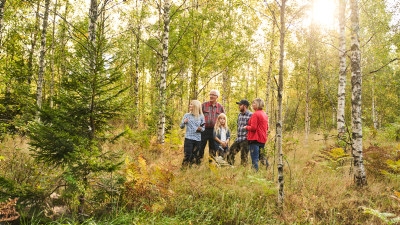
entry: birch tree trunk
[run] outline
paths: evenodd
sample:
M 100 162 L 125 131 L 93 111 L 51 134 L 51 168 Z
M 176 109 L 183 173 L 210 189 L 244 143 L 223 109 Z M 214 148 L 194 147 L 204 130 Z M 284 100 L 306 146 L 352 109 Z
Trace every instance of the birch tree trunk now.
M 200 67 L 199 64 L 199 52 L 200 46 L 199 46 L 201 35 L 201 30 L 195 29 L 193 33 L 192 42 L 191 55 L 192 59 L 191 72 L 190 87 L 189 100 L 196 99 L 198 98 L 198 84 Z M 199 6 L 198 1 L 192 1 L 191 4 L 191 10 L 195 11 L 199 11 Z M 195 20 L 195 14 L 193 11 L 191 14 L 191 21 Z
M 67 51 L 67 44 L 68 40 L 67 35 L 67 26 L 66 21 L 63 21 L 62 24 L 60 32 L 61 37 L 60 42 L 60 49 L 61 47 L 60 53 L 61 55 L 65 55 Z M 64 77 L 66 73 L 66 64 L 65 59 L 60 59 L 59 65 L 60 67 L 59 80 L 61 80 L 61 77 Z M 65 3 L 64 12 L 63 16 L 65 20 L 68 20 L 69 10 L 69 4 L 68 0 L 66 0 Z M 58 90 L 60 89 L 59 87 Z
M 2 31 L 3 25 L 4 9 L 5 6 L 6 0 L 0 0 L 0 52 L 1 54 L 2 38 Z
M 133 80 L 133 94 L 135 111 L 134 112 L 134 118 L 133 116 L 134 122 L 134 127 L 137 128 L 139 124 L 140 111 L 139 108 L 139 73 L 140 47 L 140 46 L 141 24 L 139 23 L 137 27 L 138 31 L 137 30 L 138 33 L 136 37 L 136 41 L 135 52 L 136 53 L 135 58 L 135 70 Z
M 40 28 L 40 18 L 39 13 L 40 5 L 41 1 L 39 0 L 37 3 L 36 7 L 35 18 L 35 27 L 31 35 L 31 47 L 29 51 L 28 64 L 28 84 L 31 84 L 31 79 L 32 81 L 34 74 L 33 75 L 34 68 L 33 63 L 35 48 L 36 50 L 37 35 Z
M 54 74 L 54 52 L 55 33 L 56 16 L 58 12 L 57 11 L 58 4 L 58 0 L 56 0 L 55 3 L 53 16 L 52 31 L 51 53 L 50 68 L 51 77 L 50 84 L 50 97 L 49 95 L 50 103 L 50 107 L 53 108 L 53 104 L 54 88 L 55 79 Z
M 272 26 L 272 34 L 271 38 L 270 47 L 269 62 L 267 75 L 266 90 L 266 103 L 265 105 L 266 109 L 266 113 L 269 118 L 270 118 L 271 107 L 270 106 L 272 105 L 268 105 L 270 102 L 271 84 L 271 78 L 273 63 L 273 55 L 275 44 L 275 24 L 273 21 Z M 271 122 L 271 119 L 269 119 L 268 122 L 268 127 L 272 127 L 270 126 Z
M 131 93 L 133 98 L 133 116 L 132 114 L 133 122 L 133 126 L 134 128 L 138 128 L 140 115 L 141 110 L 139 110 L 139 76 L 140 54 L 140 42 L 142 30 L 142 18 L 144 2 L 137 0 L 136 0 L 135 5 L 136 8 L 138 13 L 138 17 L 136 21 L 136 31 L 134 32 L 135 38 L 135 45 L 133 51 L 135 53 L 134 60 L 134 71 L 131 71 L 131 85 L 133 88 Z
M 350 0 L 351 12 L 351 66 L 352 102 L 352 151 L 354 167 L 354 181 L 357 186 L 361 187 L 367 185 L 366 172 L 363 163 L 363 157 L 362 128 L 362 110 L 361 112 L 362 104 L 361 98 L 362 96 L 362 84 L 361 61 L 361 54 L 359 40 L 359 27 L 358 4 L 358 0 Z
M 307 71 L 306 90 L 305 109 L 305 139 L 308 140 L 308 138 L 310 131 L 310 86 L 311 68 L 312 54 L 314 46 L 313 47 L 314 36 L 313 38 L 314 30 L 314 19 L 312 16 L 310 27 L 308 40 L 309 44 L 308 57 Z M 314 5 L 314 1 L 312 1 L 313 7 Z
M 375 95 L 375 75 L 373 75 L 372 78 L 372 109 L 372 117 L 374 129 L 378 129 L 379 127 L 378 118 L 378 114 L 376 108 L 376 101 L 377 97 Z
M 345 98 L 346 76 L 346 49 L 345 26 L 345 18 L 346 0 L 339 0 L 339 30 L 340 28 L 339 37 L 339 75 L 338 94 L 337 119 L 337 130 L 339 139 L 346 132 L 345 127 Z
M 284 197 L 284 176 L 283 172 L 284 166 L 283 160 L 282 141 L 283 136 L 282 133 L 283 124 L 282 117 L 283 82 L 283 72 L 284 50 L 285 28 L 285 8 L 286 0 L 282 0 L 280 10 L 280 48 L 279 71 L 279 78 L 277 98 L 278 104 L 278 113 L 276 129 L 276 139 L 278 151 L 278 186 L 279 184 L 278 191 L 278 204 L 281 209 L 283 207 Z
M 45 62 L 46 46 L 46 39 L 48 23 L 49 10 L 50 0 L 45 0 L 45 9 L 43 19 L 42 29 L 41 38 L 41 44 L 39 60 L 39 66 L 38 77 L 37 86 L 36 101 L 38 108 L 42 108 L 43 93 L 44 73 Z
M 229 111 L 229 99 L 231 86 L 230 83 L 230 79 L 229 68 L 225 68 L 227 69 L 223 71 L 222 82 L 223 93 L 221 94 L 222 96 L 222 105 L 224 105 L 226 111 Z
M 160 80 L 160 85 L 159 89 L 160 97 L 160 111 L 158 129 L 158 135 L 157 140 L 160 144 L 164 143 L 165 139 L 165 123 L 166 117 L 165 119 L 166 107 L 166 79 L 168 66 L 169 34 L 169 28 L 170 20 L 169 15 L 170 5 L 169 0 L 164 0 L 163 13 L 164 28 L 162 38 L 162 58 L 160 74 L 161 75 Z

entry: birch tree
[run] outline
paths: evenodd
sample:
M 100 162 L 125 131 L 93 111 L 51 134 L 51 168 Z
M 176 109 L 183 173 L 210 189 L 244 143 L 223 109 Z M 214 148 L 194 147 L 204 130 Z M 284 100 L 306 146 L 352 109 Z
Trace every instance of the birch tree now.
M 50 106 L 52 109 L 53 105 L 54 87 L 55 81 L 54 62 L 54 58 L 55 58 L 54 54 L 55 50 L 55 39 L 56 21 L 56 16 L 58 12 L 58 0 L 56 0 L 54 6 L 53 18 L 51 19 L 53 20 L 52 25 L 52 37 L 50 51 L 51 49 L 51 56 L 52 56 L 50 60 L 50 71 L 51 75 L 50 84 L 50 97 L 49 95 L 50 101 Z
M 133 105 L 132 109 L 133 109 L 132 115 L 133 125 L 134 128 L 138 128 L 140 115 L 141 110 L 139 110 L 139 73 L 140 55 L 140 51 L 142 36 L 143 23 L 146 7 L 145 1 L 136 0 L 135 3 L 134 17 L 133 21 L 136 23 L 131 25 L 133 28 L 134 39 L 129 56 L 130 60 L 130 64 L 129 69 L 131 90 L 130 93 L 132 97 L 133 101 Z
M 337 127 L 338 137 L 340 138 L 345 132 L 345 99 L 346 77 L 346 45 L 345 26 L 345 22 L 346 0 L 339 0 L 339 31 L 340 29 L 339 36 L 339 74 L 338 95 L 337 118 Z
M 4 11 L 6 0 L 0 0 L 0 49 L 1 51 L 2 41 L 2 33 L 3 23 Z
M 311 106 L 310 102 L 311 102 L 310 96 L 310 92 L 311 86 L 310 88 L 311 78 L 311 65 L 313 53 L 315 54 L 314 50 L 315 46 L 313 44 L 315 40 L 315 35 L 314 37 L 315 29 L 315 23 L 314 16 L 312 16 L 309 30 L 308 39 L 308 56 L 307 71 L 306 86 L 305 111 L 305 139 L 308 140 L 308 138 L 310 131 Z M 314 0 L 312 2 L 312 7 L 314 7 Z
M 278 113 L 276 129 L 276 139 L 278 151 L 278 186 L 279 184 L 278 191 L 278 205 L 283 208 L 284 196 L 284 176 L 283 172 L 284 166 L 283 160 L 282 141 L 283 136 L 282 131 L 283 126 L 282 115 L 283 86 L 284 55 L 285 33 L 286 32 L 285 25 L 285 12 L 286 0 L 282 0 L 280 8 L 280 46 L 279 69 L 279 76 L 277 96 L 278 106 Z
M 160 96 L 159 103 L 160 110 L 159 114 L 158 131 L 157 140 L 159 144 L 164 143 L 165 139 L 165 129 L 166 115 L 165 117 L 166 111 L 166 82 L 168 66 L 169 34 L 169 30 L 170 18 L 169 19 L 170 4 L 169 0 L 164 0 L 163 9 L 163 23 L 162 46 L 162 57 L 160 73 L 160 81 L 159 92 Z
M 267 76 L 266 89 L 266 113 L 269 118 L 268 123 L 268 127 L 272 127 L 270 126 L 271 122 L 271 113 L 270 94 L 272 90 L 271 81 L 272 73 L 274 58 L 275 40 L 275 31 L 276 25 L 274 21 L 272 24 L 271 40 L 270 41 L 269 60 Z
M 37 85 L 36 102 L 38 107 L 41 108 L 42 104 L 43 96 L 43 92 L 44 72 L 45 63 L 46 45 L 46 39 L 48 23 L 49 10 L 50 0 L 45 0 L 45 9 L 43 19 L 42 28 L 41 39 L 41 43 L 39 61 L 39 65 L 38 78 Z
M 366 173 L 363 162 L 363 153 L 362 130 L 362 103 L 361 99 L 362 95 L 362 84 L 361 61 L 361 54 L 359 40 L 359 25 L 358 4 L 358 0 L 350 0 L 351 14 L 351 74 L 352 94 L 351 98 L 352 102 L 352 150 L 354 169 L 354 181 L 357 186 L 361 187 L 367 185 Z
M 33 73 L 34 69 L 34 54 L 36 49 L 37 39 L 38 34 L 40 27 L 40 19 L 39 12 L 41 0 L 38 0 L 37 2 L 35 14 L 35 24 L 33 30 L 31 34 L 31 45 L 29 50 L 28 65 L 28 71 L 29 75 L 28 79 L 28 83 L 31 84 L 31 81 L 34 75 Z

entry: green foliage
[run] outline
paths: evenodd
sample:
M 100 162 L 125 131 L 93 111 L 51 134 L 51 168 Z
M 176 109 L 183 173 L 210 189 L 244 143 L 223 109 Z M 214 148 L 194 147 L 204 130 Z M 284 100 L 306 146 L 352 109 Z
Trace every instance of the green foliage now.
M 119 69 L 120 63 L 116 63 L 118 60 L 109 56 L 114 51 L 103 35 L 98 35 L 95 44 L 91 43 L 84 36 L 75 44 L 76 56 L 68 63 L 68 76 L 63 77 L 60 86 L 59 95 L 54 98 L 55 108 L 45 104 L 40 110 L 39 120 L 32 122 L 29 128 L 30 145 L 33 155 L 37 161 L 59 168 L 63 168 L 63 178 L 67 185 L 68 196 L 75 200 L 78 194 L 80 198 L 90 192 L 92 180 L 103 173 L 115 171 L 121 164 L 120 159 L 120 153 L 105 148 L 103 144 L 115 141 L 121 134 L 112 135 L 111 121 L 119 116 L 126 109 L 126 102 L 123 94 L 126 89 L 123 85 L 121 78 L 122 73 Z M 80 200 L 79 205 L 83 207 Z
M 46 168 L 41 164 L 37 164 L 29 154 L 23 150 L 9 145 L 10 141 L 8 137 L 0 145 L 0 147 L 2 154 L 0 162 L 0 203 L 10 198 L 19 198 L 18 203 L 18 208 L 23 209 L 25 217 L 29 217 L 36 211 L 41 211 L 46 207 L 47 199 L 51 192 L 53 190 L 59 185 L 58 180 L 59 171 L 52 169 Z
M 361 208 L 365 214 L 369 214 L 379 218 L 380 220 L 386 224 L 391 225 L 397 224 L 400 223 L 400 217 L 393 213 L 381 212 L 377 210 L 371 208 L 365 207 L 361 207 Z
M 163 200 L 171 197 L 171 193 L 169 190 L 169 185 L 174 177 L 173 173 L 168 169 L 157 166 L 150 169 L 145 158 L 139 156 L 136 162 L 131 162 L 126 158 L 125 163 L 126 167 L 124 171 L 126 181 L 124 185 L 125 189 L 124 194 L 123 193 L 127 208 L 134 208 L 143 207 L 151 211 L 163 211 L 166 205 L 161 203 Z
M 387 170 L 382 170 L 382 174 L 383 174 L 387 177 L 393 180 L 398 182 L 400 185 L 400 153 L 397 158 L 397 160 L 395 159 L 390 159 L 386 160 L 386 164 L 388 168 Z
M 125 131 L 126 129 L 126 133 L 125 137 L 129 140 L 138 145 L 142 148 L 149 148 L 150 144 L 150 140 L 151 134 L 149 130 L 132 130 L 126 126 Z
M 400 122 L 397 122 L 389 124 L 382 129 L 379 133 L 378 135 L 382 138 L 383 138 L 388 141 L 400 141 Z
M 322 149 L 316 157 L 324 160 L 321 162 L 325 162 L 328 167 L 334 170 L 337 170 L 348 164 L 344 164 L 347 162 L 348 163 L 353 159 L 349 154 L 345 152 L 343 148 L 325 148 L 327 149 Z
M 384 146 L 380 147 L 376 146 L 370 146 L 363 151 L 364 155 L 366 168 L 369 174 L 374 176 L 378 179 L 387 178 L 397 180 L 399 180 L 400 171 L 399 167 L 400 153 L 396 148 L 389 146 Z M 400 146 L 396 146 L 397 148 Z

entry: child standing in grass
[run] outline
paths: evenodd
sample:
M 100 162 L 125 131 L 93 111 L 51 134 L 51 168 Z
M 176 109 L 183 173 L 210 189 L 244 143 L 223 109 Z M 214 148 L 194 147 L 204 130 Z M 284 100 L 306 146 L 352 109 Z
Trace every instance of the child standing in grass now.
M 225 161 L 228 153 L 229 144 L 230 136 L 230 131 L 227 125 L 227 117 L 224 113 L 220 113 L 218 117 L 214 128 L 214 134 L 215 144 L 217 151 L 218 156 L 222 156 Z
M 186 113 L 183 117 L 180 127 L 182 130 L 186 125 L 186 130 L 184 144 L 184 158 L 182 163 L 182 167 L 184 168 L 192 165 L 195 161 L 199 160 L 199 154 L 201 139 L 201 132 L 205 130 L 204 125 L 205 121 L 201 106 L 201 102 L 197 100 L 192 100 L 189 106 L 189 113 Z

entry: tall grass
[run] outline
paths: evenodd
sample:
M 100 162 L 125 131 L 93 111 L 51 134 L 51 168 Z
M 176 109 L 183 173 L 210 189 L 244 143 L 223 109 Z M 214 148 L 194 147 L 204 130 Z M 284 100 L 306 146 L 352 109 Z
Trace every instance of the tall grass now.
M 118 209 L 107 212 L 103 210 L 98 214 L 87 220 L 86 224 L 244 224 L 384 224 L 385 221 L 376 216 L 366 213 L 364 209 L 368 209 L 400 215 L 400 204 L 392 196 L 394 191 L 400 191 L 400 184 L 394 179 L 376 173 L 367 174 L 368 186 L 362 189 L 357 188 L 353 183 L 353 179 L 351 161 L 345 161 L 340 164 L 333 166 L 329 159 L 319 157 L 323 151 L 335 148 L 335 139 L 324 139 L 317 135 L 311 136 L 306 141 L 302 135 L 292 134 L 284 141 L 285 165 L 285 201 L 282 209 L 277 207 L 277 174 L 272 139 L 267 147 L 270 165 L 269 169 L 261 168 L 259 172 L 254 172 L 249 166 L 245 167 L 240 165 L 240 157 L 238 153 L 234 167 L 217 167 L 206 160 L 199 166 L 195 166 L 181 171 L 180 166 L 183 158 L 182 139 L 173 136 L 165 145 L 159 145 L 152 143 L 143 147 L 137 145 L 128 139 L 124 139 L 109 148 L 124 150 L 126 155 L 133 163 L 138 160 L 139 155 L 146 160 L 147 173 L 140 182 L 143 186 L 141 190 L 145 194 L 141 196 L 122 194 L 118 204 Z M 171 180 L 167 183 L 157 184 L 156 176 L 166 170 L 173 175 Z M 77 224 L 77 222 L 67 216 L 53 221 L 53 224 Z M 124 192 L 133 191 L 141 188 L 137 182 L 131 182 L 125 186 Z M 127 176 L 123 167 L 119 173 L 120 177 Z M 129 199 L 129 195 L 139 199 Z M 376 165 L 366 163 L 367 167 Z M 130 184 L 132 189 L 126 189 Z M 364 160 L 368 162 L 368 156 Z

